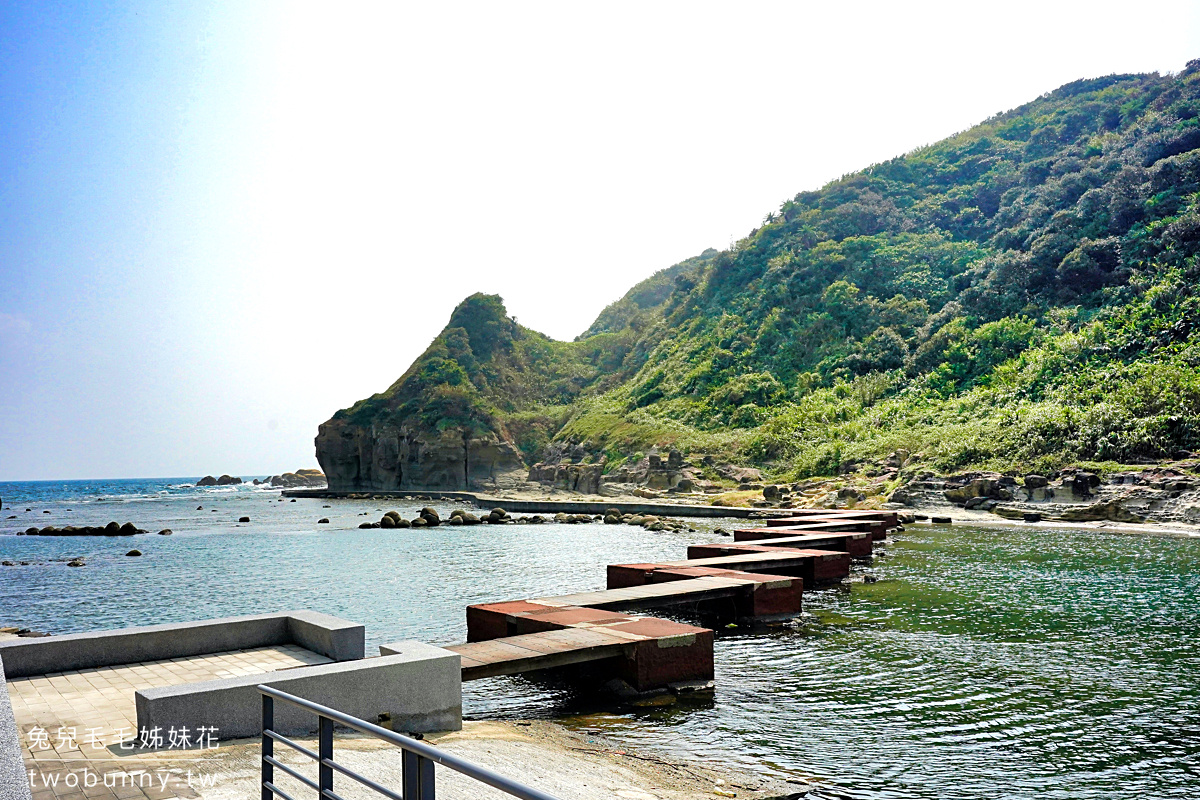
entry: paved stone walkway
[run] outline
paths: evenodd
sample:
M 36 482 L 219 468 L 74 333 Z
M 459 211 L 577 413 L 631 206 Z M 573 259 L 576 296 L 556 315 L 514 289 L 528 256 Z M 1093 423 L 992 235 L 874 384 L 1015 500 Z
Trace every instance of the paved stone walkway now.
M 188 770 L 192 769 L 194 781 L 202 779 L 204 757 L 213 753 L 219 731 L 137 731 L 135 690 L 269 672 L 331 662 L 328 658 L 292 644 L 11 679 L 7 684 L 22 744 L 27 774 L 32 772 L 34 800 L 160 800 L 164 798 L 197 796 L 188 784 Z M 143 746 L 142 736 L 161 748 L 156 753 Z

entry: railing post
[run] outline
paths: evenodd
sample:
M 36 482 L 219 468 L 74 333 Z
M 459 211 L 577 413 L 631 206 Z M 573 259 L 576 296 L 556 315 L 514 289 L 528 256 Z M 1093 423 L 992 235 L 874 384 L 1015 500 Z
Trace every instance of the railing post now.
M 325 762 L 333 762 L 333 720 L 322 715 L 319 718 L 319 748 L 318 753 L 321 760 L 319 766 L 319 784 L 321 792 L 318 796 L 318 800 L 325 800 L 323 792 L 327 791 L 332 792 L 333 788 L 333 768 Z
M 266 785 L 274 783 L 274 767 L 265 758 L 273 756 L 273 741 L 267 733 L 273 730 L 273 698 L 263 693 L 262 698 L 262 712 L 261 775 L 260 785 L 261 791 L 261 800 L 274 800 L 274 794 Z
M 435 800 L 435 787 L 434 762 L 412 751 L 404 750 L 402 761 L 402 772 L 403 794 L 404 800 Z

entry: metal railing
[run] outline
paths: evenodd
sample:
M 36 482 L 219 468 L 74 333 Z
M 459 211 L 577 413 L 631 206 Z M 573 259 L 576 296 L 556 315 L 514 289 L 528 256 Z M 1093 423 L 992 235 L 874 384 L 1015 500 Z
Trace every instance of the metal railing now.
M 333 789 L 334 773 L 339 773 L 392 800 L 435 800 L 434 764 L 439 764 L 522 800 L 559 800 L 553 796 L 514 781 L 493 771 L 441 751 L 437 748 L 327 707 L 260 684 L 257 688 L 262 696 L 261 800 L 273 800 L 277 796 L 285 800 L 295 800 L 275 784 L 275 770 L 279 769 L 317 793 L 318 800 L 343 800 Z M 333 733 L 335 723 L 371 735 L 402 749 L 402 791 L 398 793 L 333 761 Z M 274 701 L 278 699 L 310 711 L 318 716 L 318 751 L 314 751 L 274 731 Z M 318 766 L 318 780 L 314 781 L 275 758 L 274 742 L 286 745 L 316 762 Z

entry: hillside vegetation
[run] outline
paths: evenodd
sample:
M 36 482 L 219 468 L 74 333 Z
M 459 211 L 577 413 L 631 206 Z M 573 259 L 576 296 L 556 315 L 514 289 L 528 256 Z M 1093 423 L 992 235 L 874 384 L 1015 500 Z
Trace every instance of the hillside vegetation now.
M 512 441 L 530 463 L 554 440 L 575 442 L 615 464 L 658 444 L 752 461 L 793 477 L 836 473 L 846 465 L 905 447 L 937 468 L 1052 469 L 1067 463 L 1157 459 L 1200 448 L 1200 349 L 1197 251 L 1200 247 L 1200 61 L 1177 76 L 1121 75 L 1078 81 L 940 142 L 795 196 L 729 251 L 710 251 L 658 273 L 614 303 L 575 342 L 557 342 L 514 323 L 497 296 L 474 295 L 461 304 L 434 343 L 390 389 L 334 416 L 361 425 L 384 417 L 434 429 L 460 428 Z

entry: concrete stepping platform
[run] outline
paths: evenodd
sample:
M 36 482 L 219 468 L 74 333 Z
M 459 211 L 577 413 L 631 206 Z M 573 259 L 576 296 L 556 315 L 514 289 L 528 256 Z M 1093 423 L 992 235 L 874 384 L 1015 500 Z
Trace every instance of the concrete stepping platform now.
M 634 639 L 606 632 L 602 629 L 566 629 L 520 635 L 497 640 L 468 643 L 447 648 L 462 656 L 462 677 L 464 681 L 552 668 L 593 661 L 627 656 L 631 650 Z
M 818 531 L 778 528 L 753 528 L 749 529 L 735 529 L 734 534 L 734 542 L 752 542 L 758 545 L 796 548 L 837 550 L 847 552 L 854 558 L 870 558 L 873 549 L 874 535 L 868 532 L 841 532 L 823 533 Z
M 610 589 L 653 583 L 652 573 L 680 567 L 694 567 L 737 570 L 752 573 L 767 572 L 801 578 L 804 588 L 839 582 L 849 574 L 851 558 L 849 553 L 828 550 L 757 547 L 743 547 L 714 544 L 689 547 L 687 560 L 652 563 L 608 565 L 608 585 Z
M 873 541 L 880 541 L 886 539 L 888 527 L 882 522 L 846 520 L 829 522 L 810 522 L 803 519 L 797 520 L 788 520 L 768 519 L 764 521 L 766 528 L 774 530 L 813 533 L 857 532 L 870 534 Z
M 548 669 L 595 661 L 607 661 L 608 671 L 642 691 L 681 681 L 707 681 L 713 678 L 713 632 L 709 629 L 666 620 L 619 614 L 571 605 L 544 605 L 536 601 L 518 601 L 469 607 L 469 643 L 447 648 L 461 655 L 463 681 Z
M 827 512 L 814 509 L 789 510 L 785 516 L 764 520 L 766 527 L 791 528 L 818 531 L 853 530 L 869 530 L 876 541 L 885 539 L 888 531 L 900 527 L 897 513 L 884 511 L 849 511 Z M 857 525 L 863 527 L 837 527 L 844 525 Z
M 670 621 L 636 616 L 646 610 L 716 603 L 741 618 L 774 619 L 800 614 L 804 586 L 838 582 L 849 574 L 851 558 L 870 556 L 874 539 L 894 525 L 894 516 L 885 513 L 835 514 L 798 514 L 775 526 L 737 530 L 734 543 L 689 546 L 687 560 L 608 565 L 608 589 L 548 597 L 474 605 L 467 607 L 468 643 L 448 648 L 460 654 L 464 681 L 592 662 L 606 662 L 606 668 L 642 691 L 678 682 L 707 681 L 713 677 L 713 630 Z

